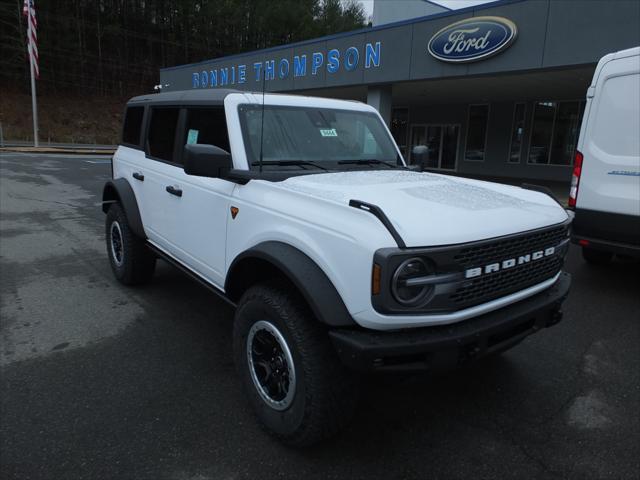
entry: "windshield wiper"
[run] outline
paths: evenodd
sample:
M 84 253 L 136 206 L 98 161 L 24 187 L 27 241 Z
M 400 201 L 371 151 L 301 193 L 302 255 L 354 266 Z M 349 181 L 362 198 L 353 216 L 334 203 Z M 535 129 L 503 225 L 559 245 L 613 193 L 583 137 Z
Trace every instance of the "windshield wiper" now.
M 329 171 L 329 169 L 318 164 L 313 162 L 301 160 L 280 160 L 276 161 L 263 161 L 262 165 L 293 166 L 311 166 L 320 169 L 324 171 Z M 255 161 L 251 163 L 252 166 L 256 166 L 260 165 L 260 161 Z
M 401 168 L 401 166 L 388 162 L 375 159 L 367 159 L 361 160 L 352 159 L 348 160 L 341 160 L 336 163 L 343 165 L 347 164 L 354 165 L 362 164 L 365 165 L 377 165 L 382 164 L 387 166 L 391 168 Z

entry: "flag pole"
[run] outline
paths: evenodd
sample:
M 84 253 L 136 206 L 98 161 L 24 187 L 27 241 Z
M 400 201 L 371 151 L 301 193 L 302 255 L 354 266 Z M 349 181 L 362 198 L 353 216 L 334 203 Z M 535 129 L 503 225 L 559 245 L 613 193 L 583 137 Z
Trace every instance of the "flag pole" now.
M 34 62 L 34 57 L 32 53 L 32 47 L 30 42 L 32 31 L 32 22 L 28 18 L 28 30 L 29 46 L 28 44 L 30 67 L 31 84 L 32 104 L 33 130 L 34 130 L 34 147 L 39 147 L 38 128 L 37 108 L 36 89 L 35 81 Z

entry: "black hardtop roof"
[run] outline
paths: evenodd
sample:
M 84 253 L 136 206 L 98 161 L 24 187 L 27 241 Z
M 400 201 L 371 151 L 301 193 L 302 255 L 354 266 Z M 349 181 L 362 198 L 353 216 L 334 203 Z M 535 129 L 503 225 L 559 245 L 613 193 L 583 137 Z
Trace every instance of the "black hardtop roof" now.
M 191 90 L 175 91 L 137 96 L 132 98 L 127 102 L 127 106 L 142 105 L 204 105 L 223 106 L 225 97 L 233 93 L 246 94 L 251 94 L 259 96 L 263 95 L 263 92 L 251 91 L 245 91 L 233 89 L 205 89 L 197 90 Z M 302 97 L 305 95 L 287 93 L 265 92 L 266 95 L 271 96 L 293 95 L 294 96 Z M 345 102 L 362 103 L 356 100 L 341 100 Z
M 195 104 L 222 105 L 227 95 L 234 93 L 252 93 L 249 92 L 231 89 L 207 89 L 205 90 L 189 90 L 159 93 L 137 96 L 130 99 L 127 103 L 128 105 L 141 104 Z

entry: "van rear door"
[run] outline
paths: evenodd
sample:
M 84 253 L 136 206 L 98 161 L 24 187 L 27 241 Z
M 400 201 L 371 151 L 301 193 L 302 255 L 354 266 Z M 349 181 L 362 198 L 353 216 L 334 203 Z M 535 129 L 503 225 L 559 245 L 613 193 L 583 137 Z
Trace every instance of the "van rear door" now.
M 619 58 L 613 58 L 596 70 L 595 86 L 589 89 L 587 107 L 578 147 L 584 156 L 576 208 L 618 214 L 640 216 L 640 49 L 633 49 L 632 54 Z

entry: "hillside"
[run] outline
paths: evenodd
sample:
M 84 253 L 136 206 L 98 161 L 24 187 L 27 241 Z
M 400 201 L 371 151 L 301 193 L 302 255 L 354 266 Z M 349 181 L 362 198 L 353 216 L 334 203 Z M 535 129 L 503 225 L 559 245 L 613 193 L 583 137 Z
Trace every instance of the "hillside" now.
M 120 135 L 121 119 L 126 98 L 98 96 L 45 95 L 38 98 L 39 131 L 40 143 L 48 142 L 102 144 L 116 144 Z M 4 87 L 0 97 L 0 118 L 5 142 L 19 140 L 33 141 L 31 95 L 14 91 L 7 91 Z

